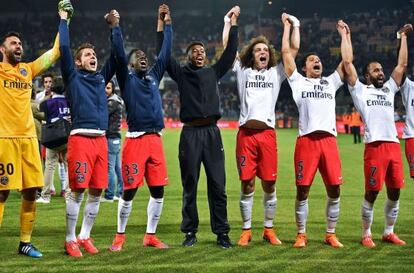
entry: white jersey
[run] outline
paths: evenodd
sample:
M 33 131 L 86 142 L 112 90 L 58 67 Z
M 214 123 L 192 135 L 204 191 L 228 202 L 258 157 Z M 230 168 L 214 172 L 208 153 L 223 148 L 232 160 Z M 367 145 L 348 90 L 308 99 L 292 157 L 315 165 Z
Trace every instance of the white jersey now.
M 414 136 L 414 82 L 407 78 L 406 79 L 404 83 L 401 87 L 402 100 L 406 110 L 406 120 L 404 129 L 403 133 L 403 137 L 404 139 L 409 138 L 413 138 Z
M 303 76 L 295 69 L 292 75 L 287 79 L 291 87 L 293 98 L 298 108 L 299 114 L 299 137 L 316 131 L 325 131 L 335 136 L 337 135 L 336 124 L 335 106 L 336 106 L 335 98 L 336 92 L 343 84 L 343 83 L 337 71 L 336 71 L 327 77 L 317 78 L 308 78 Z
M 239 60 L 236 60 L 232 70 L 236 73 L 238 89 L 240 101 L 240 112 L 239 125 L 241 126 L 250 120 L 258 120 L 264 122 L 270 127 L 275 128 L 275 108 L 281 85 L 285 77 L 283 65 L 280 63 L 276 66 L 269 69 L 263 69 L 259 71 L 251 68 L 242 68 Z
M 355 86 L 348 85 L 354 104 L 361 116 L 364 123 L 364 143 L 370 143 L 376 141 L 390 141 L 399 143 L 397 132 L 394 119 L 394 95 L 398 92 L 399 88 L 393 79 L 391 78 L 386 82 L 385 82 L 382 88 L 377 88 L 372 85 L 367 85 L 363 84 L 358 80 L 356 81 Z

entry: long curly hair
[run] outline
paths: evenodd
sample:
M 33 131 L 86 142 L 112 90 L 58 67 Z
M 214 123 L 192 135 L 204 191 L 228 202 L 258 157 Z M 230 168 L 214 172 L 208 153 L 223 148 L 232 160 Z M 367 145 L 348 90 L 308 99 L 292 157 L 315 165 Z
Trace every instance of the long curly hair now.
M 251 39 L 251 41 L 245 46 L 244 46 L 239 55 L 242 67 L 253 68 L 254 66 L 254 60 L 253 49 L 256 44 L 261 43 L 266 44 L 269 49 L 269 62 L 267 68 L 273 67 L 277 65 L 278 61 L 276 52 L 275 48 L 271 45 L 269 41 L 266 37 L 261 35 L 261 36 L 256 37 Z

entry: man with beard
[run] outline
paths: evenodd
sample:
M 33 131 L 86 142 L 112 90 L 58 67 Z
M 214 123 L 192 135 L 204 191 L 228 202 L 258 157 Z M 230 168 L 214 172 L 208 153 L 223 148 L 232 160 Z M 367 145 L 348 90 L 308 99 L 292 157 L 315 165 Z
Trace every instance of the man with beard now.
M 75 52 L 75 56 L 73 60 L 70 45 L 66 11 L 60 11 L 61 22 L 59 29 L 60 38 L 61 66 L 62 75 L 71 107 L 71 114 L 72 124 L 68 144 L 67 159 L 68 163 L 69 185 L 71 190 L 66 203 L 66 232 L 65 249 L 67 254 L 74 257 L 82 257 L 81 246 L 90 254 L 95 254 L 99 252 L 94 245 L 90 235 L 95 219 L 99 211 L 101 191 L 108 186 L 108 156 L 107 141 L 105 137 L 105 131 L 108 127 L 108 111 L 105 87 L 115 73 L 115 64 L 112 57 L 106 62 L 101 71 L 97 72 L 98 62 L 93 45 L 86 43 L 81 45 Z M 120 34 L 119 21 L 119 14 L 115 11 L 111 11 L 107 21 L 111 29 L 111 38 Z M 76 225 L 85 189 L 88 189 L 88 196 L 84 210 L 82 227 L 79 235 L 76 239 Z M 113 43 L 113 51 L 122 51 L 122 48 L 118 48 Z
M 305 77 L 299 73 L 293 56 L 290 51 L 289 38 L 291 27 L 295 26 L 296 22 L 290 20 L 284 13 L 282 19 L 284 30 L 282 41 L 282 54 L 285 72 L 292 91 L 292 95 L 299 112 L 299 135 L 296 142 L 294 159 L 296 180 L 296 193 L 295 211 L 297 230 L 296 240 L 293 246 L 297 248 L 307 247 L 306 225 L 308 214 L 308 198 L 310 190 L 316 172 L 319 168 L 325 185 L 327 194 L 326 211 L 326 217 L 327 225 L 325 239 L 325 243 L 333 247 L 343 247 L 335 235 L 335 228 L 339 217 L 340 205 L 340 185 L 342 184 L 341 165 L 336 138 L 336 129 L 335 98 L 336 92 L 343 84 L 344 75 L 342 62 L 338 66 L 336 71 L 327 77 L 322 77 L 323 65 L 317 54 L 313 53 L 306 54 L 303 59 L 301 69 L 305 73 Z M 344 35 L 343 39 L 348 38 Z
M 59 57 L 59 40 L 56 38 L 53 48 L 42 55 L 34 61 L 29 63 L 21 62 L 24 52 L 22 42 L 19 34 L 15 32 L 10 32 L 1 39 L 0 51 L 2 55 L 2 61 L 0 65 L 0 147 L 0 227 L 2 222 L 5 204 L 11 189 L 21 190 L 20 231 L 20 243 L 18 249 L 19 253 L 31 257 L 38 258 L 42 257 L 42 253 L 31 243 L 31 236 L 35 219 L 36 207 L 35 201 L 37 192 L 43 185 L 43 177 L 37 138 L 30 103 L 32 91 L 32 79 L 47 70 Z
M 346 78 L 353 101 L 363 120 L 365 128 L 364 139 L 365 144 L 364 159 L 365 193 L 361 211 L 363 231 L 361 242 L 363 246 L 370 248 L 376 247 L 370 231 L 373 220 L 373 206 L 379 192 L 382 188 L 384 181 L 387 189 L 387 199 L 384 210 L 385 216 L 385 224 L 382 241 L 398 245 L 407 244 L 394 233 L 394 227 L 398 215 L 400 190 L 404 185 L 402 161 L 399 142 L 394 119 L 394 97 L 401 85 L 406 70 L 408 57 L 407 40 L 407 33 L 413 30 L 410 24 L 397 32 L 401 39 L 401 46 L 399 50 L 397 66 L 393 70 L 390 80 L 386 81 L 382 66 L 379 62 L 371 61 L 364 67 L 363 72 L 366 84 L 360 82 L 355 68 L 353 64 L 353 51 L 348 26 L 339 26 L 339 31 L 342 37 L 341 54 L 346 74 Z
M 227 218 L 227 198 L 225 188 L 226 182 L 224 162 L 224 150 L 219 129 L 216 124 L 220 117 L 218 81 L 231 67 L 237 54 L 238 34 L 237 20 L 240 13 L 231 13 L 231 26 L 228 45 L 221 56 L 213 66 L 206 66 L 206 56 L 204 44 L 199 41 L 192 41 L 186 49 L 188 63 L 182 66 L 172 57 L 168 63 L 167 71 L 173 80 L 177 83 L 180 96 L 180 118 L 184 125 L 180 138 L 179 147 L 179 156 L 181 176 L 183 191 L 183 201 L 181 231 L 186 234 L 182 246 L 193 246 L 197 241 L 196 234 L 198 230 L 199 220 L 197 206 L 197 188 L 202 162 L 206 171 L 210 214 L 210 222 L 213 233 L 217 235 L 217 244 L 224 248 L 232 247 L 228 233 L 230 229 Z M 163 32 L 159 31 L 160 37 Z
M 164 74 L 171 53 L 172 39 L 172 32 L 170 12 L 167 5 L 161 5 L 159 9 L 157 30 L 162 29 L 165 22 L 165 33 L 163 43 L 155 65 L 150 69 L 145 52 L 139 49 L 132 49 L 127 58 L 124 51 L 115 55 L 117 68 L 117 77 L 121 90 L 121 94 L 126 106 L 128 129 L 122 155 L 122 166 L 124 186 L 124 192 L 118 203 L 118 222 L 117 232 L 110 248 L 111 251 L 120 251 L 125 243 L 125 232 L 128 219 L 131 212 L 133 199 L 139 187 L 144 186 L 144 176 L 149 189 L 150 197 L 147 208 L 147 226 L 142 245 L 160 248 L 168 248 L 168 245 L 164 243 L 155 235 L 157 226 L 162 212 L 163 205 L 164 187 L 168 184 L 167 169 L 161 137 L 161 132 L 164 127 L 162 105 L 159 88 L 159 84 Z M 122 35 L 117 35 L 113 40 L 119 47 L 123 47 Z

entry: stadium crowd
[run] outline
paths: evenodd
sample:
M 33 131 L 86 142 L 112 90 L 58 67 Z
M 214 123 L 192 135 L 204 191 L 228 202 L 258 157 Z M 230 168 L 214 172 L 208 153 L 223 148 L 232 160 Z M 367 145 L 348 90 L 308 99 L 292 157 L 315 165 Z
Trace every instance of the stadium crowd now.
M 356 54 L 355 65 L 360 75 L 364 64 L 369 60 L 376 59 L 384 64 L 384 72 L 389 75 L 396 60 L 397 46 L 394 38 L 398 26 L 405 22 L 413 21 L 414 17 L 413 10 L 407 7 L 393 10 L 381 9 L 357 13 L 343 13 L 343 19 L 347 21 L 352 29 L 354 50 Z M 208 15 L 202 20 L 197 20 L 199 15 L 181 14 L 174 17 L 174 25 L 175 34 L 172 54 L 178 58 L 183 64 L 186 60 L 184 59 L 187 42 L 193 40 L 202 40 L 205 44 L 207 56 L 210 63 L 214 63 L 223 50 L 221 42 L 222 22 L 221 15 Z M 336 33 L 335 27 L 337 19 L 329 14 L 315 14 L 311 17 L 300 18 L 303 25 L 301 29 L 301 53 L 314 52 L 318 53 L 324 64 L 324 73 L 329 73 L 335 69 L 340 57 L 339 38 Z M 8 26 L 13 25 L 16 31 L 21 32 L 26 47 L 25 58 L 30 60 L 37 56 L 50 46 L 51 36 L 56 30 L 55 22 L 56 18 L 49 16 L 40 16 L 33 18 L 27 15 L 23 19 L 17 18 L 0 18 L 0 34 L 8 31 Z M 125 34 L 125 46 L 127 51 L 134 47 L 147 49 L 150 62 L 154 63 L 156 48 L 155 21 L 152 15 L 142 16 L 131 16 L 125 15 L 123 19 L 123 27 Z M 240 46 L 246 44 L 252 37 L 262 34 L 269 38 L 279 54 L 281 45 L 282 25 L 279 18 L 259 17 L 255 15 L 244 14 L 240 21 Z M 71 31 L 73 38 L 71 42 L 73 46 L 78 45 L 83 41 L 89 41 L 94 44 L 101 45 L 108 43 L 107 30 L 101 19 L 96 17 L 79 14 L 73 19 Z M 221 81 L 221 94 L 220 98 L 222 114 L 225 119 L 237 120 L 239 112 L 234 74 L 230 71 Z M 164 111 L 167 118 L 178 119 L 179 101 L 177 87 L 166 73 L 165 82 L 165 88 L 161 88 Z M 282 116 L 297 118 L 298 114 L 291 96 L 290 86 L 284 82 L 281 89 L 276 110 Z M 352 102 L 348 90 L 338 91 L 337 100 L 337 113 L 341 114 L 352 111 L 349 106 Z M 405 111 L 401 101 L 401 95 L 396 95 L 396 114 L 399 120 L 404 120 Z M 99 58 L 106 59 L 109 55 L 109 47 L 99 46 L 97 53 Z M 414 77 L 414 66 L 410 66 L 407 72 L 408 77 Z M 55 65 L 52 71 L 59 75 L 59 66 Z M 414 52 L 410 51 L 409 60 L 414 59 Z M 152 28 L 147 26 L 154 22 Z M 39 80 L 38 88 L 42 87 Z

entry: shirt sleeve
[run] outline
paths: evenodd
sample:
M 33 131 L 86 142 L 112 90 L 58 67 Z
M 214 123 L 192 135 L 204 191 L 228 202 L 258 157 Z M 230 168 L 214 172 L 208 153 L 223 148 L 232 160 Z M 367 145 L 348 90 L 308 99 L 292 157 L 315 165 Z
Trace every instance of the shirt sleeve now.
M 336 70 L 327 78 L 328 82 L 332 83 L 336 91 L 337 90 L 343 85 L 343 83 L 338 72 Z
M 232 70 L 233 72 L 238 73 L 241 69 L 241 63 L 239 59 L 236 59 L 236 60 L 233 65 Z
M 292 96 L 297 99 L 297 95 L 303 90 L 301 90 L 302 80 L 304 77 L 295 69 L 291 76 L 289 77 L 287 77 L 287 79 L 292 91 Z
M 60 56 L 59 45 L 59 34 L 57 34 L 52 49 L 51 49 L 47 51 L 34 61 L 27 64 L 29 65 L 32 72 L 33 78 L 47 70 L 57 61 Z
M 172 26 L 170 25 L 166 25 L 165 28 L 165 33 L 162 45 L 155 65 L 152 69 L 158 81 L 161 81 L 162 78 L 166 69 L 167 64 L 171 55 L 172 39 Z
M 276 69 L 277 75 L 280 81 L 280 85 L 287 77 L 284 71 L 284 67 L 282 62 L 280 62 L 276 67 Z
M 393 92 L 395 95 L 400 89 L 400 88 L 392 77 L 390 77 L 390 79 L 386 82 L 385 86 L 389 88 L 391 92 Z

